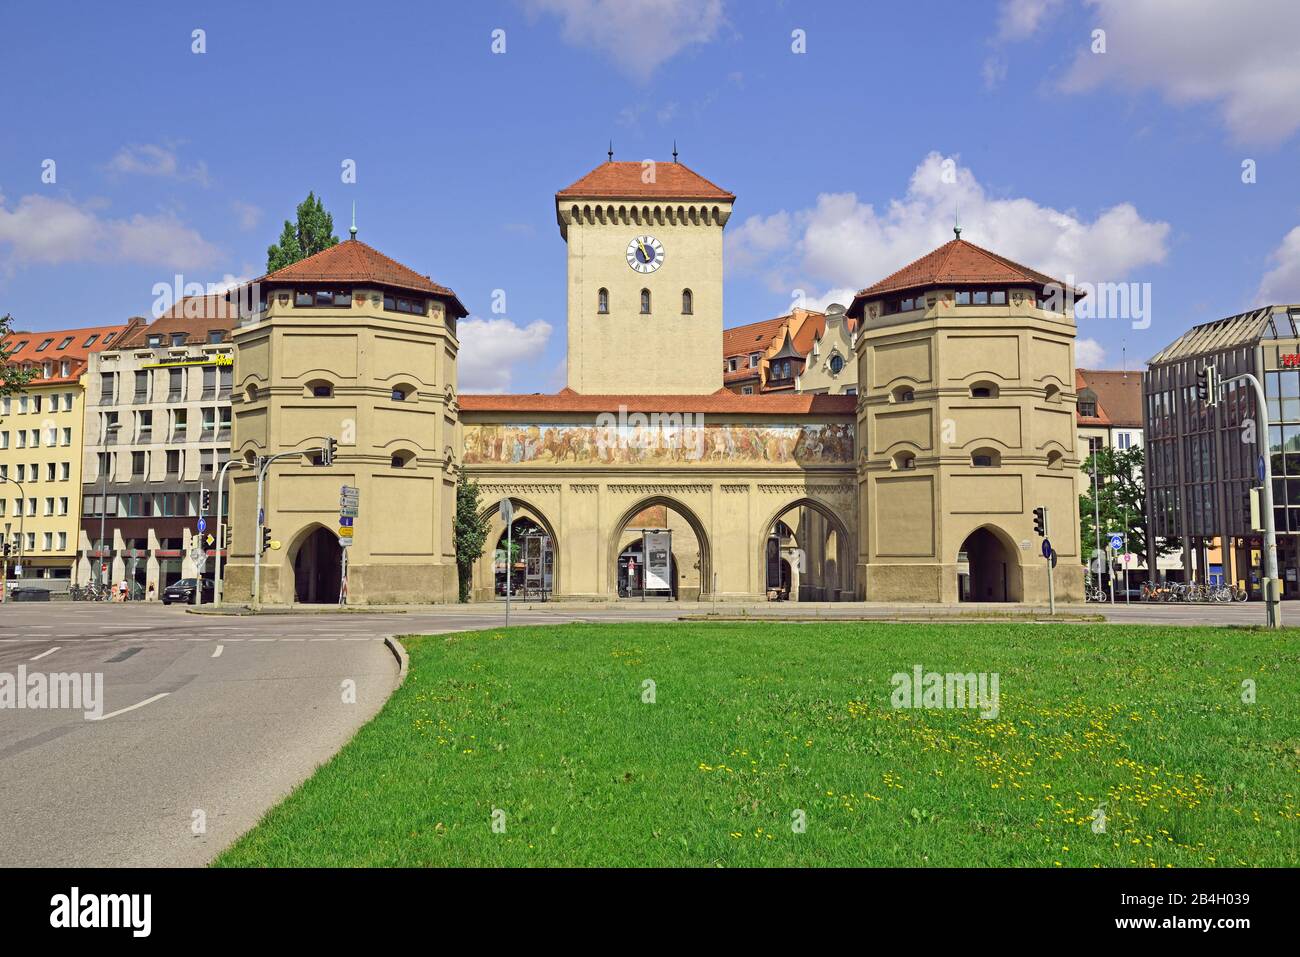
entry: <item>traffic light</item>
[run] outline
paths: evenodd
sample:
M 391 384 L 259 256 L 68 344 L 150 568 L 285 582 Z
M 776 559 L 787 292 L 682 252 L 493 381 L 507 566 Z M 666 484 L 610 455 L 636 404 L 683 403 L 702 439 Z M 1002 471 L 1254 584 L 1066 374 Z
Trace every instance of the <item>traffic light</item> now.
M 6 540 L 3 544 L 3 554 L 6 558 L 11 554 L 11 544 Z
M 200 490 L 200 507 L 199 514 L 204 517 L 209 513 L 211 493 L 208 489 L 204 488 Z
M 1262 487 L 1251 487 L 1249 492 L 1250 529 L 1257 531 L 1263 531 L 1264 529 L 1262 502 Z
M 1034 516 L 1034 529 L 1036 534 L 1040 537 L 1046 537 L 1047 532 L 1046 525 L 1046 508 L 1041 506 L 1035 508 L 1033 512 Z
M 327 466 L 333 465 L 337 453 L 338 443 L 337 438 L 328 437 L 323 452 L 321 464 Z
M 222 545 L 225 549 L 229 549 L 233 541 L 233 528 L 227 524 L 223 526 L 223 536 Z
M 1215 405 L 1217 401 L 1217 372 L 1214 366 L 1205 366 L 1197 374 L 1197 398 L 1202 402 L 1211 406 Z
M 262 527 L 262 540 L 261 547 L 263 552 L 270 548 L 272 530 L 268 527 Z

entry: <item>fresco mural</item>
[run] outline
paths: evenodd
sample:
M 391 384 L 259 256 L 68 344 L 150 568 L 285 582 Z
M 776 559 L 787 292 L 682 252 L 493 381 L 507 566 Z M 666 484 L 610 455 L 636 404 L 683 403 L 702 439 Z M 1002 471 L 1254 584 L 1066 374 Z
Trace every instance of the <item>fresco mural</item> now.
M 765 426 L 731 424 L 685 425 L 650 423 L 644 425 L 506 424 L 464 424 L 464 464 L 468 466 L 490 464 L 519 465 L 605 464 L 614 465 L 676 465 L 763 464 L 800 466 L 819 465 L 851 465 L 854 460 L 854 431 L 851 423 Z

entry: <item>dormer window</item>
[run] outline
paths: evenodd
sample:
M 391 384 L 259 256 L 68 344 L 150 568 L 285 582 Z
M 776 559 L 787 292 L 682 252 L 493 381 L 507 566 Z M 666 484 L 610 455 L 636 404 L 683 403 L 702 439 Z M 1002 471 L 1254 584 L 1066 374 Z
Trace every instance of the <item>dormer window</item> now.
M 760 357 L 760 353 L 751 353 L 749 356 L 749 368 L 758 368 Z
M 738 368 L 738 361 L 737 357 L 731 357 L 727 360 L 728 372 L 735 372 Z
M 598 296 L 597 313 L 603 315 L 609 313 L 609 294 L 607 289 L 602 287 L 598 291 Z
M 149 348 L 158 348 L 162 346 L 162 334 L 150 334 L 147 338 L 147 344 Z
M 183 347 L 186 343 L 186 333 L 181 332 L 171 334 L 171 347 Z

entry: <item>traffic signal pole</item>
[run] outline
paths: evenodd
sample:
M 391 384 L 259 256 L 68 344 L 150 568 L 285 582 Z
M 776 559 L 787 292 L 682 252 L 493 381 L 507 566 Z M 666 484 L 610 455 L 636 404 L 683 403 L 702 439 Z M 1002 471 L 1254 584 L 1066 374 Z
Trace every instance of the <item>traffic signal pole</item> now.
M 232 466 L 239 468 L 245 467 L 245 463 L 235 459 L 231 459 L 224 463 L 219 473 L 217 487 L 217 498 L 216 519 L 217 539 L 215 553 L 214 584 L 214 605 L 221 605 L 223 587 L 222 578 L 222 560 L 221 556 L 226 542 L 226 525 L 224 519 L 224 493 L 226 472 Z
M 1261 445 L 1265 450 L 1260 456 L 1262 475 L 1261 507 L 1264 513 L 1265 546 L 1264 553 L 1264 598 L 1266 606 L 1266 627 L 1273 629 L 1281 629 L 1281 583 L 1278 579 L 1277 552 L 1271 464 L 1271 457 L 1267 451 L 1267 438 L 1270 434 L 1266 398 L 1262 384 L 1253 374 L 1245 373 L 1224 380 L 1223 384 L 1240 380 L 1248 381 L 1254 389 L 1258 421 L 1255 434 L 1265 440 Z M 1204 399 L 1212 406 L 1218 402 L 1218 390 L 1216 370 L 1208 365 L 1199 375 L 1204 385 L 1198 384 L 1198 392 L 1204 387 Z
M 261 580 L 261 557 L 265 547 L 264 543 L 266 527 L 264 521 L 264 487 L 266 474 L 271 464 L 280 459 L 319 453 L 323 458 L 322 465 L 331 465 L 337 448 L 337 439 L 327 439 L 327 446 L 282 452 L 271 456 L 259 456 L 257 463 L 257 513 L 256 536 L 254 543 L 254 568 L 251 606 L 254 611 L 260 610 L 261 604 L 260 584 Z

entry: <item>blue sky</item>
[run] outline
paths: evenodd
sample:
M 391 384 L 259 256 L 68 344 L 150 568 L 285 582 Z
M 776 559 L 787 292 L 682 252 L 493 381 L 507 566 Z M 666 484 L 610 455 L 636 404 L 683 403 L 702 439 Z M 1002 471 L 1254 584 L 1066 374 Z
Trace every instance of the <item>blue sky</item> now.
M 516 0 L 406 4 L 310 3 L 29 4 L 0 11 L 7 63 L 0 95 L 0 308 L 30 330 L 107 323 L 150 311 L 155 283 L 258 276 L 283 221 L 310 189 L 323 196 L 342 238 L 355 200 L 361 238 L 456 291 L 476 318 L 463 326 L 462 383 L 466 389 L 550 391 L 564 386 L 564 247 L 556 227 L 552 194 L 602 161 L 611 138 L 617 159 L 668 158 L 675 138 L 684 163 L 739 195 L 727 233 L 726 326 L 785 313 L 799 289 L 816 305 L 873 282 L 949 238 L 957 209 L 967 238 L 1065 279 L 1135 283 L 1150 293 L 1150 327 L 1132 318 L 1080 318 L 1080 364 L 1133 367 L 1187 327 L 1267 301 L 1300 301 L 1300 4 L 1285 0 L 1010 0 L 890 3 L 753 0 Z M 340 182 L 343 161 L 356 161 L 357 183 Z M 505 315 L 490 312 L 496 289 L 505 291 Z M 202 29 L 207 52 L 192 53 L 193 31 Z M 491 50 L 496 29 L 505 30 L 505 53 Z M 1253 161 L 1256 182 L 1243 183 L 1244 162 Z M 54 160 L 54 182 L 42 181 L 45 160 Z

